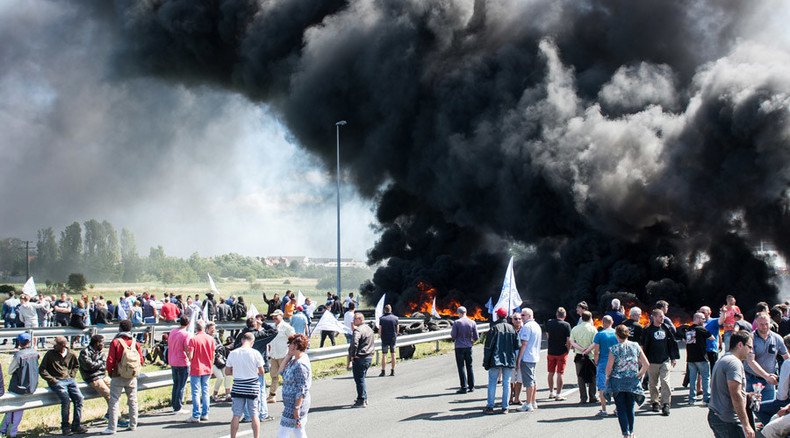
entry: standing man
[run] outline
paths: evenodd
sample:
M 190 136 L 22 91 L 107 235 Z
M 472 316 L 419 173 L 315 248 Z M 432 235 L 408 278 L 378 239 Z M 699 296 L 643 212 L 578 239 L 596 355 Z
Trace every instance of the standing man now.
M 640 343 L 642 338 L 644 327 L 640 323 L 641 316 L 642 312 L 639 307 L 634 306 L 630 309 L 629 314 L 629 319 L 622 323 L 629 329 L 629 336 L 628 340 L 634 342 Z
M 570 347 L 570 340 L 571 328 L 570 324 L 565 321 L 566 317 L 566 311 L 563 307 L 559 307 L 556 312 L 556 319 L 549 320 L 546 324 L 546 328 L 548 339 L 548 349 L 547 353 L 549 398 L 553 398 L 558 401 L 566 400 L 561 394 L 563 386 L 563 376 L 566 366 L 567 358 Z M 556 388 L 556 396 L 554 393 L 554 388 Z M 556 387 L 555 384 L 555 375 L 556 377 Z
M 279 294 L 275 293 L 272 299 L 268 299 L 265 292 L 263 292 L 263 301 L 267 304 L 267 308 L 266 317 L 270 317 L 274 310 L 280 307 L 282 303 L 279 297 Z
M 606 411 L 607 401 L 604 393 L 606 380 L 606 367 L 609 355 L 609 349 L 618 343 L 614 329 L 612 329 L 613 320 L 608 314 L 602 318 L 602 325 L 603 329 L 594 336 L 593 341 L 594 361 L 596 365 L 596 384 L 598 391 L 598 396 L 601 407 L 601 409 L 597 415 L 603 417 L 608 415 Z
M 160 315 L 163 322 L 168 323 L 175 323 L 177 320 L 180 312 L 177 306 L 168 299 L 166 299 L 163 304 L 161 308 Z
M 671 392 L 669 378 L 669 367 L 674 367 L 679 356 L 679 349 L 672 333 L 664 322 L 665 315 L 661 309 L 653 309 L 651 316 L 651 325 L 645 329 L 642 340 L 643 350 L 650 364 L 648 374 L 651 405 L 653 412 L 658 412 L 660 408 L 662 416 L 668 416 L 670 412 L 670 400 Z M 660 385 L 660 406 L 659 403 L 659 383 Z
M 745 374 L 743 363 L 754 348 L 750 333 L 743 331 L 731 333 L 729 351 L 720 358 L 714 367 L 711 383 L 711 397 L 707 419 L 708 423 L 716 438 L 733 438 L 738 437 L 755 438 L 755 432 L 751 426 L 747 414 L 747 406 Z
M 729 339 L 735 329 L 735 314 L 740 314 L 742 313 L 740 309 L 736 304 L 736 298 L 732 295 L 727 295 L 724 306 L 720 310 L 720 319 L 722 319 L 721 323 L 724 330 L 722 337 L 722 341 L 725 353 L 729 348 Z
M 523 405 L 520 399 L 520 395 L 523 383 L 520 371 L 512 373 L 510 387 L 510 398 L 509 405 L 519 406 Z M 515 331 L 518 336 L 523 325 L 523 319 L 520 312 L 511 315 L 510 319 Z
M 50 389 L 59 397 L 61 404 L 61 429 L 64 435 L 81 434 L 87 433 L 87 428 L 81 425 L 81 418 L 83 402 L 83 396 L 78 388 L 74 378 L 79 367 L 77 358 L 68 348 L 68 340 L 62 336 L 55 336 L 53 350 L 47 351 L 42 360 L 39 370 L 39 375 L 46 381 Z M 69 411 L 71 402 L 74 406 L 73 422 L 69 423 Z
M 233 385 L 231 390 L 232 404 L 231 438 L 236 438 L 240 421 L 247 411 L 250 415 L 253 438 L 259 438 L 259 401 L 264 395 L 259 386 L 259 378 L 265 375 L 263 358 L 260 353 L 253 349 L 254 335 L 250 331 L 241 335 L 241 346 L 231 351 L 226 361 L 225 374 L 233 377 Z
M 13 290 L 8 293 L 8 298 L 3 302 L 2 311 L 2 315 L 4 322 L 4 326 L 7 328 L 11 328 L 16 327 L 17 313 L 17 308 L 20 304 L 20 300 L 16 298 L 16 294 Z M 7 344 L 7 339 L 3 339 L 3 344 Z
M 291 318 L 290 323 L 294 330 L 295 334 L 302 334 L 309 337 L 309 324 L 307 316 L 304 314 L 304 310 L 303 306 L 297 306 L 296 310 Z
M 196 423 L 208 421 L 209 403 L 209 380 L 212 374 L 212 367 L 214 359 L 215 345 L 214 339 L 205 332 L 205 321 L 200 320 L 195 323 L 195 335 L 188 341 L 185 351 L 190 362 L 190 384 L 192 399 L 192 414 L 190 422 Z
M 654 309 L 658 309 L 662 311 L 663 315 L 663 319 L 662 323 L 672 334 L 674 338 L 678 334 L 675 326 L 672 321 L 668 316 L 669 305 L 667 301 L 663 300 L 660 300 L 655 303 Z
M 60 299 L 55 301 L 53 306 L 53 310 L 55 315 L 54 319 L 57 326 L 68 326 L 70 321 L 72 306 L 71 302 L 69 301 L 66 293 L 62 293 Z
M 583 321 L 582 316 L 585 311 L 589 311 L 589 307 L 587 303 L 585 301 L 581 301 L 577 304 L 576 309 L 577 317 L 578 317 L 577 321 L 577 325 L 579 325 L 583 324 Z
M 719 351 L 720 331 L 721 324 L 723 321 L 723 314 L 718 318 L 711 318 L 712 309 L 707 306 L 702 306 L 698 311 L 704 315 L 703 327 L 714 337 L 706 341 L 706 357 L 709 364 L 710 373 L 712 374 L 714 366 L 718 358 Z
M 183 315 L 179 319 L 179 327 L 170 331 L 168 338 L 168 363 L 171 367 L 173 385 L 171 395 L 171 403 L 174 413 L 178 414 L 181 412 L 184 395 L 184 391 L 189 373 L 189 359 L 186 354 L 185 349 L 190 338 L 187 328 L 189 324 L 189 319 Z
M 522 383 L 526 390 L 525 402 L 521 409 L 526 412 L 537 410 L 536 395 L 535 369 L 540 357 L 540 346 L 542 338 L 542 331 L 540 327 L 533 318 L 533 311 L 529 308 L 523 308 L 521 314 L 524 325 L 518 333 L 518 337 L 521 343 L 516 364 L 521 374 L 522 379 Z
M 766 373 L 770 375 L 775 375 L 777 370 L 777 354 L 786 360 L 790 359 L 790 355 L 780 335 L 770 330 L 771 322 L 769 315 L 761 311 L 755 319 L 757 329 L 753 338 L 753 350 L 755 357 L 755 361 L 764 372 L 761 373 L 753 368 L 750 363 L 746 363 L 745 367 L 746 377 L 746 392 L 753 392 L 753 384 L 760 383 L 764 385 L 762 392 L 762 399 L 767 401 L 775 398 L 775 383 L 764 378 L 763 374 Z
M 343 315 L 343 322 L 346 327 L 348 327 L 350 333 L 353 333 L 353 325 L 355 310 L 356 307 L 354 303 L 350 303 L 349 308 Z M 352 334 L 346 333 L 345 335 L 347 343 L 351 343 Z
M 271 385 L 269 389 L 269 393 L 267 399 L 267 403 L 276 403 L 276 392 L 279 385 L 280 372 L 284 366 L 283 360 L 288 352 L 288 338 L 295 333 L 293 327 L 283 320 L 283 312 L 278 309 L 271 314 L 277 330 L 277 334 L 271 343 L 270 352 L 270 369 Z
M 374 335 L 372 329 L 365 323 L 363 313 L 355 313 L 353 322 L 354 330 L 352 334 L 352 340 L 349 346 L 348 355 L 348 368 L 353 370 L 353 374 L 356 386 L 357 398 L 352 407 L 359 408 L 363 408 L 367 407 L 367 398 L 365 377 L 372 360 L 372 355 L 374 352 Z
M 605 313 L 613 318 L 613 327 L 617 326 L 624 322 L 626 318 L 624 314 L 620 309 L 621 305 L 620 299 L 614 298 L 611 302 L 611 306 L 610 310 Z
M 705 317 L 703 313 L 695 313 L 693 317 L 693 323 L 685 332 L 686 347 L 689 382 L 689 390 L 688 403 L 691 405 L 695 404 L 696 398 L 697 376 L 701 376 L 701 383 L 703 395 L 703 405 L 707 406 L 710 398 L 709 391 L 709 385 L 710 369 L 706 354 L 707 342 L 714 339 L 711 333 L 702 325 Z
M 509 408 L 509 383 L 513 370 L 517 365 L 517 352 L 519 348 L 519 338 L 513 326 L 507 322 L 507 311 L 503 308 L 499 308 L 495 311 L 499 318 L 490 328 L 485 340 L 483 366 L 488 372 L 487 401 L 483 414 L 494 414 L 494 405 L 498 378 L 501 372 L 503 389 L 501 407 L 501 413 L 506 414 Z
M 571 344 L 576 354 L 574 360 L 580 395 L 580 403 L 584 404 L 588 402 L 597 404 L 595 375 L 596 371 L 594 361 L 594 354 L 592 350 L 594 346 L 593 341 L 597 331 L 592 324 L 592 314 L 588 311 L 584 311 L 580 319 L 582 323 L 578 325 L 571 330 Z
M 396 344 L 398 334 L 398 327 L 399 318 L 392 313 L 391 305 L 387 304 L 383 310 L 384 314 L 379 319 L 379 333 L 381 341 L 382 351 L 382 358 L 381 362 L 382 366 L 381 372 L 379 376 L 382 377 L 386 375 L 387 354 L 389 351 L 391 367 L 390 376 L 394 376 L 394 372 L 396 361 L 394 348 Z
M 451 330 L 451 338 L 453 339 L 455 347 L 455 356 L 460 384 L 460 389 L 455 393 L 462 394 L 474 391 L 474 377 L 472 365 L 472 346 L 479 338 L 477 326 L 472 320 L 467 317 L 467 309 L 463 306 L 458 306 L 457 313 L 459 317 L 453 324 Z
M 132 325 L 131 320 L 122 320 L 119 324 L 119 332 L 110 344 L 107 360 L 107 371 L 111 378 L 108 427 L 101 434 L 108 435 L 115 434 L 120 413 L 119 404 L 122 391 L 127 397 L 130 432 L 136 430 L 138 418 L 137 389 L 137 378 L 144 362 L 144 358 L 140 344 L 136 342 L 131 333 Z

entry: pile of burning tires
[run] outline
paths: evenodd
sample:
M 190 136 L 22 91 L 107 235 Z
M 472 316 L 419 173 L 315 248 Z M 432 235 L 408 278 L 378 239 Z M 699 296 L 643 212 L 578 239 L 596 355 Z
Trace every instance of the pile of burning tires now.
M 410 318 L 422 318 L 424 321 L 417 321 L 399 324 L 400 332 L 402 334 L 415 334 L 440 330 L 450 329 L 453 321 L 441 319 L 433 319 L 421 313 L 418 312 L 411 315 Z

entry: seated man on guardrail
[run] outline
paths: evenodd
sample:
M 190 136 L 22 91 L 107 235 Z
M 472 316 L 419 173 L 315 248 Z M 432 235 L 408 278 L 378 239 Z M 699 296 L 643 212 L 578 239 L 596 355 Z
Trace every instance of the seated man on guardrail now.
M 32 346 L 31 337 L 28 333 L 22 333 L 17 336 L 16 340 L 20 350 L 14 353 L 8 370 L 11 377 L 8 387 L 9 392 L 22 395 L 35 393 L 38 383 L 38 363 L 39 355 Z M 0 435 L 4 435 L 12 438 L 16 437 L 18 427 L 21 422 L 24 410 L 7 412 L 0 427 Z
M 48 384 L 50 389 L 58 396 L 61 402 L 61 429 L 64 435 L 83 434 L 87 432 L 87 428 L 81 425 L 81 417 L 84 398 L 74 378 L 78 369 L 78 358 L 69 350 L 67 338 L 58 335 L 54 340 L 54 347 L 45 354 L 39 368 L 39 374 Z M 69 415 L 70 403 L 74 404 L 73 422 L 69 423 Z

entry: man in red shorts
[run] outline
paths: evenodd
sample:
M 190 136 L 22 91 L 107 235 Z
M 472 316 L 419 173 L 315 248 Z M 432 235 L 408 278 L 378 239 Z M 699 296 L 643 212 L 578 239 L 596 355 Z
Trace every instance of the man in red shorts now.
M 556 319 L 552 319 L 547 322 L 545 327 L 548 339 L 548 377 L 549 399 L 554 399 L 558 401 L 565 400 L 562 394 L 563 380 L 570 344 L 571 325 L 565 321 L 566 315 L 566 311 L 563 307 L 559 307 L 556 312 Z M 553 389 L 556 388 L 556 395 Z M 555 383 L 555 375 L 556 377 L 556 386 Z

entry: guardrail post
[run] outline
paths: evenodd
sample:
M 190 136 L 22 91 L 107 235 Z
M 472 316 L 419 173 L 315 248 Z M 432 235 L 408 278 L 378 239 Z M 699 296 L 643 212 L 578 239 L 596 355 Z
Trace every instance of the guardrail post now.
M 438 340 L 435 343 L 435 351 L 438 352 L 440 351 L 440 344 Z
M 375 365 L 379 365 L 380 363 L 380 351 L 377 350 L 376 352 L 375 361 Z
M 151 325 L 147 327 L 147 330 L 149 334 L 149 348 L 153 349 L 156 341 L 155 340 L 156 329 L 155 325 Z

